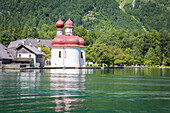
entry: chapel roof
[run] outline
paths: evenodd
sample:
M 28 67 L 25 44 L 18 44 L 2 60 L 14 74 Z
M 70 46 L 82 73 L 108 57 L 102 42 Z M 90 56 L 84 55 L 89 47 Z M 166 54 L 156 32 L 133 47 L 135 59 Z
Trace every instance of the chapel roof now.
M 84 39 L 78 36 L 68 35 L 61 35 L 59 36 L 54 38 L 51 44 L 51 47 L 80 47 L 85 48 L 84 44 L 83 46 L 84 42 Z

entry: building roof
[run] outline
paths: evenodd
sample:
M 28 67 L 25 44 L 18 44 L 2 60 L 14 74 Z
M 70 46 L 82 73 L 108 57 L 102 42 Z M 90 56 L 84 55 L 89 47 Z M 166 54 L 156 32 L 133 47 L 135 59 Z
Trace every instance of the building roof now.
M 41 51 L 40 51 L 36 48 L 33 46 L 25 45 L 21 45 L 19 46 L 15 49 L 19 50 L 23 48 L 24 48 L 28 51 L 37 55 L 41 55 L 45 56 L 46 54 Z M 25 53 L 27 51 L 21 50 L 20 53 Z
M 12 49 L 8 49 L 8 50 L 15 59 L 16 56 L 16 50 Z
M 68 35 L 61 35 L 59 36 L 54 38 L 51 44 L 51 47 L 78 47 L 85 48 L 85 46 L 83 45 L 85 41 L 84 40 L 84 39 L 78 36 Z
M 38 44 L 43 45 L 44 43 L 46 47 L 50 48 L 51 46 L 51 44 L 52 40 L 46 39 L 33 39 L 29 38 L 31 39 L 24 39 L 10 42 L 9 46 L 7 47 L 9 48 L 13 48 L 14 49 L 18 47 L 18 45 L 30 45 L 31 43 L 32 46 L 36 46 Z
M 9 51 L 8 52 L 8 48 L 7 48 L 3 45 L 0 43 L 0 59 L 12 59 L 12 57 Z

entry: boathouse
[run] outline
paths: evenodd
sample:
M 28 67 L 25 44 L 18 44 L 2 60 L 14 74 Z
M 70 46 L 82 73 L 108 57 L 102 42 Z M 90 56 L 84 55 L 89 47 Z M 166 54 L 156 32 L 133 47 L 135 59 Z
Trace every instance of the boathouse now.
M 21 45 L 17 47 L 16 50 L 16 58 L 23 58 L 20 60 L 15 59 L 17 60 L 15 61 L 19 61 L 17 62 L 22 61 L 22 63 L 24 58 L 28 60 L 26 60 L 24 61 L 31 62 L 32 62 L 31 58 L 32 60 L 33 58 L 33 63 L 31 63 L 31 67 L 44 67 L 45 63 L 45 54 L 41 51 L 34 47 L 30 45 Z

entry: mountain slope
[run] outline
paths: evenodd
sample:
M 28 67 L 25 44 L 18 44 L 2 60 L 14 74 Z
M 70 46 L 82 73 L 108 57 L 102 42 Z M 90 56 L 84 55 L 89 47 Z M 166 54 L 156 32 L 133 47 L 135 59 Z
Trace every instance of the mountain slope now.
M 28 0 L 1 0 L 0 3 L 1 4 L 0 11 L 0 26 L 9 28 L 9 26 L 16 27 L 14 26 L 19 26 L 23 28 L 26 26 L 31 27 L 36 27 L 41 28 L 44 24 L 51 25 L 55 25 L 55 23 L 60 17 L 64 22 L 70 17 L 73 21 L 76 26 L 82 26 L 87 29 L 94 30 L 104 30 L 104 31 L 113 27 L 116 29 L 123 29 L 131 31 L 134 29 L 137 29 L 143 32 L 146 31 L 150 31 L 153 29 L 159 30 L 161 29 L 165 29 L 169 30 L 169 26 L 170 26 L 168 22 L 170 13 L 169 2 L 168 0 L 151 0 L 153 1 L 145 0 L 88 0 Z M 119 7 L 122 3 L 121 8 Z
M 170 22 L 169 24 L 170 16 L 170 1 L 168 0 L 139 0 L 135 0 L 134 7 L 133 7 L 132 3 L 128 3 L 124 5 L 124 8 L 127 13 L 128 14 L 135 17 L 138 21 L 142 23 L 145 28 L 149 31 L 151 31 L 153 29 L 158 30 L 165 29 L 169 31 L 170 29 Z M 128 0 L 130 1 L 132 0 Z

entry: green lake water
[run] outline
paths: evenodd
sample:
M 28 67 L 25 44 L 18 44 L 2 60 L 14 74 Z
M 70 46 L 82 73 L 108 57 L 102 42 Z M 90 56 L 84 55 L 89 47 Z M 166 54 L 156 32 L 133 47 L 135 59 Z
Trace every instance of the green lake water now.
M 32 112 L 39 113 L 63 112 L 67 113 L 71 112 L 86 113 L 170 113 L 170 69 L 148 68 L 129 68 L 125 69 L 107 69 L 103 70 L 97 69 L 65 69 L 33 70 L 20 71 L 10 70 L 0 70 L 0 113 L 27 113 Z

